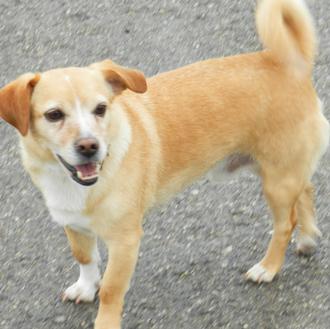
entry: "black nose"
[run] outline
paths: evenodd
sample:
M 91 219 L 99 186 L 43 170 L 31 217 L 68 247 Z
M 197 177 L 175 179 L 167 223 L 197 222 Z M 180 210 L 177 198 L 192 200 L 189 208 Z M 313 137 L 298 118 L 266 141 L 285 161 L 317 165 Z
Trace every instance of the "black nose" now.
M 79 154 L 89 158 L 95 155 L 97 152 L 99 148 L 99 144 L 97 140 L 94 138 L 81 138 L 75 142 L 75 148 L 76 150 Z

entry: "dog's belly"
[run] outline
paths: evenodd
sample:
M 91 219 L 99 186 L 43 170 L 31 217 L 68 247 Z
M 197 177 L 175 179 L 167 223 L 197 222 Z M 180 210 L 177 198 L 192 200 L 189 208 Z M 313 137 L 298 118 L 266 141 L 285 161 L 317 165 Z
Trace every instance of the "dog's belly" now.
M 219 182 L 233 178 L 233 176 L 240 172 L 243 169 L 248 169 L 253 172 L 257 172 L 258 167 L 256 163 L 250 156 L 237 153 L 235 153 L 219 161 L 208 171 L 199 171 L 194 168 L 189 168 L 185 170 L 181 171 L 175 176 L 170 179 L 158 192 L 157 197 L 157 203 L 160 204 L 168 201 L 173 194 L 177 193 L 187 186 L 192 183 L 198 178 L 204 174 L 210 181 L 215 182 Z
M 248 169 L 254 171 L 256 170 L 256 162 L 248 155 L 241 154 L 239 153 L 235 153 L 220 161 L 216 163 L 216 164 L 207 174 L 207 178 L 212 181 L 221 181 L 233 178 L 233 176 L 239 173 L 243 169 Z

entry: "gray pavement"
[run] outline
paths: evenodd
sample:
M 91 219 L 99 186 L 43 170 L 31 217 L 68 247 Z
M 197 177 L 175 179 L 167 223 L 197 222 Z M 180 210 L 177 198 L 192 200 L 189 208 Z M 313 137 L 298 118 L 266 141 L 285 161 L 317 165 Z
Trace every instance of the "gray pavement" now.
M 319 225 L 323 233 L 317 252 L 310 258 L 300 258 L 295 255 L 293 243 L 288 249 L 286 262 L 280 276 L 270 285 L 255 285 L 244 281 L 243 273 L 263 255 L 270 236 L 271 222 L 257 178 L 244 173 L 239 179 L 219 185 L 212 185 L 203 179 L 160 209 L 155 210 L 147 217 L 140 258 L 126 302 L 123 324 L 124 329 L 207 329 L 211 328 L 296 329 L 328 329 L 330 321 L 330 227 L 329 218 L 330 172 L 328 151 L 314 179 L 316 185 Z M 174 0 L 74 1 L 0 0 L 0 84 L 3 85 L 22 73 L 70 65 L 83 65 L 109 57 L 123 65 L 136 67 L 144 71 L 148 76 L 202 59 L 256 50 L 260 48 L 254 25 L 255 0 L 193 0 Z M 20 162 L 16 133 L 4 123 L 0 122 L 0 251 L 0 329 L 91 328 L 97 309 L 97 303 L 86 305 L 63 304 L 60 300 L 60 292 L 77 279 L 78 269 L 74 264 L 62 229 L 52 222 L 40 196 L 23 170 Z M 329 104 L 330 76 L 329 72 L 330 50 L 330 2 L 326 0 L 309 1 L 320 37 L 320 51 L 315 70 L 315 81 L 317 89 L 324 102 L 326 116 L 330 118 Z

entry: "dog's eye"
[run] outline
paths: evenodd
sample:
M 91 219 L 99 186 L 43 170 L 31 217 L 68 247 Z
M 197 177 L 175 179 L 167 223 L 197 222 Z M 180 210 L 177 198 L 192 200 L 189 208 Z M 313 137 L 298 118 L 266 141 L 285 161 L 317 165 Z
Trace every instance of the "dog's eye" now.
M 103 103 L 101 103 L 97 105 L 93 112 L 96 116 L 103 117 L 104 117 L 107 107 L 107 105 Z
M 64 120 L 63 119 L 65 115 L 60 109 L 52 109 L 48 111 L 44 114 L 44 115 L 47 120 L 51 122 L 56 122 L 62 120 Z

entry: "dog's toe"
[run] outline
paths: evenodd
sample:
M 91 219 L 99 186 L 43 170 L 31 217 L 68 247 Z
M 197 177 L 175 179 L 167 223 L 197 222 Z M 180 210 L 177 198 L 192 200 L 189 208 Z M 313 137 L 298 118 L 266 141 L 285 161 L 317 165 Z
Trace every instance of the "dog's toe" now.
M 254 265 L 246 274 L 246 279 L 251 281 L 259 283 L 266 282 L 271 282 L 273 279 L 276 273 L 273 273 L 264 268 L 259 262 L 258 264 Z
M 63 294 L 62 300 L 65 301 L 69 300 L 71 301 L 75 301 L 76 304 L 79 304 L 81 302 L 93 302 L 95 297 L 95 295 L 99 287 L 95 284 L 87 284 L 78 280 L 78 281 L 65 290 Z

